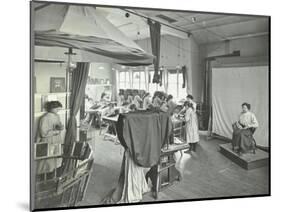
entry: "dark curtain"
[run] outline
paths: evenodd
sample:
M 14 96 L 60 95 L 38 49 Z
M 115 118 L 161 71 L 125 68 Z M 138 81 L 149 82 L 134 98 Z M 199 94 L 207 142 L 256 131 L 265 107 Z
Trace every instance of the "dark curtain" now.
M 161 80 L 162 73 L 159 73 L 159 67 L 160 53 L 160 49 L 161 31 L 161 27 L 160 23 L 156 22 L 153 23 L 149 18 L 148 21 L 148 22 L 150 30 L 151 44 L 152 53 L 155 57 L 153 61 L 154 65 L 154 70 L 153 83 L 159 83 L 161 87 L 162 83 Z
M 209 132 L 211 132 L 211 128 L 212 110 L 212 69 L 211 65 L 213 60 L 207 59 L 205 61 L 205 65 L 204 88 L 204 104 L 207 110 L 207 114 L 205 125 L 207 128 Z
M 76 116 L 79 110 L 84 98 L 86 85 L 89 71 L 89 63 L 85 63 L 79 62 L 78 61 L 76 69 L 73 71 L 72 76 L 72 87 L 70 101 L 70 116 L 66 130 L 65 140 L 64 145 L 64 147 L 65 145 L 64 152 L 68 156 L 70 149 L 72 143 L 76 142 L 77 134 L 77 127 Z M 64 164 L 67 168 L 70 165 L 64 163 Z
M 185 88 L 186 84 L 186 68 L 185 64 L 182 68 L 182 73 L 183 81 L 182 88 Z

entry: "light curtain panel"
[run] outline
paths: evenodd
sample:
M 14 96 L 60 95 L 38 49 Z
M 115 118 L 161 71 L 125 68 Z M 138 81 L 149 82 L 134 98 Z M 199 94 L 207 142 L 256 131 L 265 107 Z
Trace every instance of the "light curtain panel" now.
M 268 123 L 269 99 L 268 92 L 269 94 L 268 77 L 268 66 L 254 66 L 250 67 L 234 67 L 212 68 L 212 99 L 213 111 L 212 132 L 225 137 L 232 138 L 232 123 L 238 120 L 239 114 L 241 111 L 241 104 L 246 102 L 251 104 L 251 111 L 255 114 L 259 124 L 259 126 L 254 135 L 257 145 L 265 147 L 269 147 L 269 132 Z

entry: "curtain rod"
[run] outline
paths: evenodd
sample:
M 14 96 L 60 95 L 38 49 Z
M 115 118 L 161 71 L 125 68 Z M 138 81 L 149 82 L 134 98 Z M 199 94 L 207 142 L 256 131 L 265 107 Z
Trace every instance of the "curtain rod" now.
M 171 28 L 182 32 L 187 33 L 188 37 L 193 33 L 191 33 L 187 31 L 185 31 L 176 27 L 172 26 L 167 24 L 154 19 L 144 15 L 138 13 L 130 10 L 124 9 L 120 9 L 125 11 L 127 12 L 138 16 L 144 18 L 148 20 L 149 19 L 156 22 L 160 23 L 160 24 Z

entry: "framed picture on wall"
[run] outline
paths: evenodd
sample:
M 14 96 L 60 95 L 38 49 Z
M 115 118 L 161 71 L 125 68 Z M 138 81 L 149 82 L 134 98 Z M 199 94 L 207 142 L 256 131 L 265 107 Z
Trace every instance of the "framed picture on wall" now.
M 66 91 L 66 87 L 65 78 L 63 77 L 51 77 L 50 80 L 50 92 L 53 93 L 57 93 L 64 92 Z

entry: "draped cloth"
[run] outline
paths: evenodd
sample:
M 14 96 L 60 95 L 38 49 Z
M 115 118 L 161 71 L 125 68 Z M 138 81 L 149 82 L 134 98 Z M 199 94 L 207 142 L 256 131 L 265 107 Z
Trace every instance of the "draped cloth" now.
M 126 114 L 120 114 L 117 125 L 117 130 L 118 138 L 122 146 L 125 148 L 122 165 L 117 186 L 102 200 L 102 204 L 113 204 L 138 202 L 142 200 L 142 195 L 150 190 L 147 184 L 145 174 L 148 173 L 152 173 L 150 177 L 153 184 L 153 190 L 155 190 L 156 180 L 155 168 L 159 161 L 160 157 L 161 149 L 165 143 L 169 141 L 169 138 L 172 132 L 172 123 L 168 114 L 166 113 L 154 111 L 137 111 Z M 148 171 L 152 167 L 152 170 Z
M 255 148 L 255 142 L 253 136 L 253 132 L 255 131 L 251 128 L 245 129 L 240 129 L 235 125 L 237 124 L 233 124 L 232 127 L 233 127 L 232 144 L 234 150 L 237 150 L 243 153 L 247 152 Z
M 183 81 L 182 88 L 185 88 L 187 80 L 186 73 L 187 75 L 186 71 L 186 67 L 185 64 L 182 68 L 182 73 Z
M 118 138 L 121 144 L 125 149 L 129 149 L 133 160 L 140 166 L 145 167 L 152 167 L 153 165 L 157 165 L 160 157 L 161 149 L 165 143 L 168 143 L 172 132 L 172 122 L 170 118 L 168 113 L 150 111 L 142 112 L 137 111 L 126 114 L 120 114 L 117 125 L 117 130 Z
M 150 19 L 148 19 L 148 23 L 150 30 L 151 43 L 152 53 L 155 57 L 153 61 L 154 65 L 154 70 L 153 83 L 156 83 L 162 85 L 161 78 L 162 73 L 159 73 L 160 52 L 160 48 L 161 32 L 161 27 L 160 23 L 156 22 L 153 23 Z
M 35 53 L 35 59 L 45 59 L 64 60 L 66 59 L 64 53 L 68 48 L 74 48 L 76 55 L 72 57 L 72 61 L 85 62 L 92 62 L 90 61 L 100 62 L 115 63 L 135 66 L 140 65 L 150 65 L 153 61 L 153 56 L 147 53 L 133 41 L 127 37 L 124 33 L 119 30 L 110 22 L 106 18 L 102 12 L 94 7 L 90 6 L 72 5 L 49 3 L 50 4 L 36 2 L 32 2 L 32 13 L 34 21 L 34 29 L 33 27 L 36 48 Z
M 64 150 L 65 154 L 69 154 L 71 143 L 72 145 L 75 141 L 76 143 L 77 133 L 77 127 L 76 116 L 79 110 L 81 105 L 84 98 L 85 89 L 87 81 L 89 70 L 90 63 L 86 63 L 78 62 L 76 68 L 73 72 L 72 77 L 72 87 L 70 101 L 70 116 L 67 127 L 66 132 L 65 139 L 65 143 L 64 141 L 65 146 Z M 64 164 L 68 170 L 70 165 L 68 164 Z
M 119 178 L 118 183 L 115 189 L 111 190 L 107 196 L 100 202 L 103 204 L 110 204 L 129 203 L 140 202 L 142 199 L 143 194 L 149 191 L 151 191 L 150 190 L 146 181 L 145 177 L 145 173 L 147 169 L 136 165 L 132 158 L 128 149 L 124 152 L 121 170 Z

